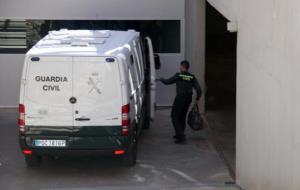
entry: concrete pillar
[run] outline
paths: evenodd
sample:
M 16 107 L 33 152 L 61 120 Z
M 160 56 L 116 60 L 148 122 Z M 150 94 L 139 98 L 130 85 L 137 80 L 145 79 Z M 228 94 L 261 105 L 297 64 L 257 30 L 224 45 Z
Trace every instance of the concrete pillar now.
M 203 90 L 205 90 L 205 0 L 185 0 L 186 4 L 185 10 L 185 29 L 186 27 L 185 34 L 185 58 L 190 61 L 191 65 L 191 72 L 196 75 L 200 83 Z M 203 92 L 203 95 L 200 103 L 201 111 L 204 112 L 205 98 Z

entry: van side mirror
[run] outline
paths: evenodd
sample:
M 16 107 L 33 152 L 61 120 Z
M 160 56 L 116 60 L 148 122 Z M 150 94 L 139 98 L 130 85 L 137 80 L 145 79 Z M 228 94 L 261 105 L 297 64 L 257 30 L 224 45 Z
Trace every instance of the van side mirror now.
M 156 70 L 160 70 L 161 68 L 161 63 L 160 58 L 158 54 L 154 54 L 155 64 L 155 68 Z

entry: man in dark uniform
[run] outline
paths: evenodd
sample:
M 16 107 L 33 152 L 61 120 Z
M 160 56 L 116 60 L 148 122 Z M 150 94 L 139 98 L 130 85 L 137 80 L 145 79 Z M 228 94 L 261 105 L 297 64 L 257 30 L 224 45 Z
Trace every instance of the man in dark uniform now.
M 195 76 L 188 72 L 190 65 L 188 61 L 182 61 L 180 64 L 180 72 L 175 74 L 175 75 L 168 79 L 161 78 L 157 80 L 159 81 L 166 85 L 170 85 L 176 83 L 176 97 L 173 106 L 171 114 L 172 122 L 175 129 L 175 134 L 174 138 L 176 144 L 184 144 L 186 141 L 185 133 L 186 123 L 186 118 L 189 107 L 192 101 L 193 89 L 195 89 L 197 93 L 197 102 L 200 98 L 202 93 L 201 88 L 198 81 Z

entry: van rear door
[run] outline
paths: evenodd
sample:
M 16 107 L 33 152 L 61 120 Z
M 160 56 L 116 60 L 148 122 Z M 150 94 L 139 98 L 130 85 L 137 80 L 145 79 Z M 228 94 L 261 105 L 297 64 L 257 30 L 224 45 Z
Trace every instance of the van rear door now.
M 151 120 L 154 120 L 155 118 L 156 100 L 156 75 L 155 62 L 153 46 L 152 41 L 149 37 L 147 37 L 145 38 L 148 51 L 148 58 L 147 58 L 149 61 L 150 79 L 149 84 L 150 82 L 150 116 Z
M 24 102 L 26 113 L 26 125 L 31 126 L 47 126 L 56 127 L 69 126 L 72 130 L 73 122 L 73 117 L 72 104 L 68 101 L 72 96 L 72 57 L 33 57 L 28 60 L 28 65 L 26 73 L 25 84 Z
M 90 135 L 97 136 L 112 135 L 113 132 L 107 129 L 112 129 L 108 126 L 121 126 L 121 114 L 122 100 L 120 76 L 117 60 L 113 58 L 97 57 L 73 57 L 73 74 L 74 80 L 73 95 L 77 101 L 74 105 L 74 131 L 81 135 Z

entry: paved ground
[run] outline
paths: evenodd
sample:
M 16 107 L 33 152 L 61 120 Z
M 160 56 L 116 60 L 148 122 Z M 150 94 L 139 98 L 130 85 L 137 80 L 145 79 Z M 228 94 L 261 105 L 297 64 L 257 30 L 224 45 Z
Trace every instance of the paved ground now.
M 230 166 L 229 167 L 233 170 L 235 170 L 236 160 L 236 135 L 235 110 L 231 108 L 218 108 L 220 109 L 211 110 L 207 111 L 206 116 L 207 119 L 210 127 L 212 129 L 215 140 L 221 148 L 226 160 Z
M 151 129 L 144 132 L 140 140 L 138 162 L 137 166 L 130 169 L 122 167 L 118 161 L 110 158 L 74 158 L 68 157 L 55 160 L 49 158 L 45 160 L 40 168 L 36 169 L 30 169 L 26 168 L 23 158 L 18 147 L 17 134 L 17 111 L 13 109 L 8 110 L 0 110 L 0 189 L 11 190 L 29 190 L 33 189 L 52 190 L 90 190 L 94 189 L 117 190 L 130 190 L 134 189 L 149 190 L 163 189 L 194 190 L 234 190 L 239 188 L 232 186 L 225 186 L 224 182 L 232 181 L 225 165 L 206 136 L 205 131 L 200 133 L 194 133 L 188 132 L 188 145 L 177 145 L 173 144 L 168 110 L 158 111 L 156 122 L 152 125 Z

